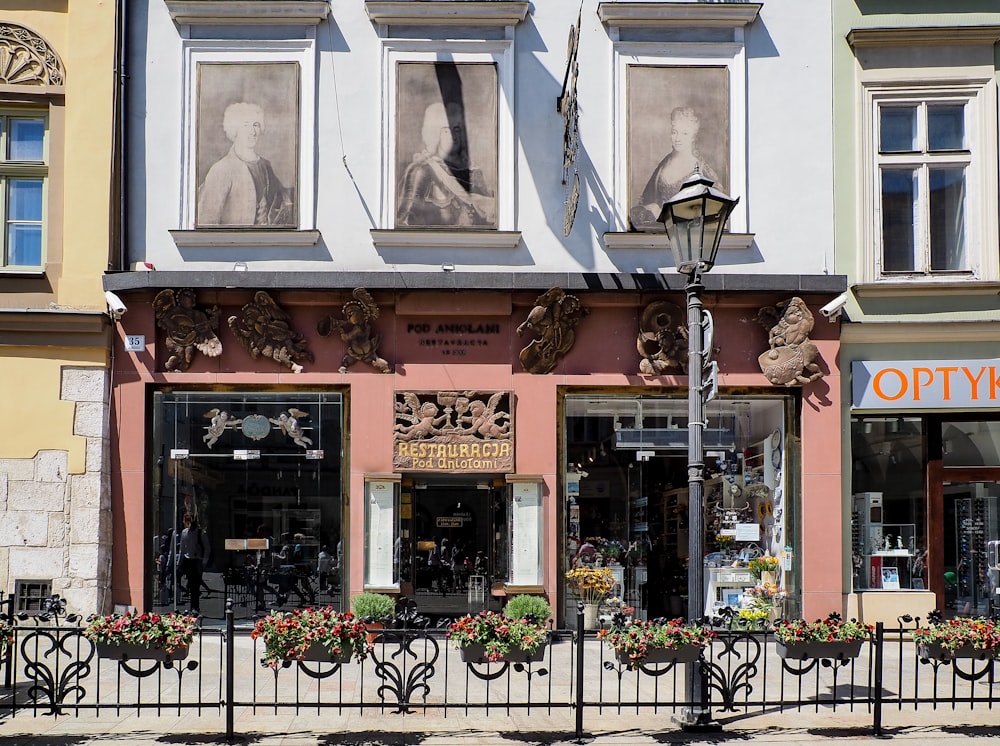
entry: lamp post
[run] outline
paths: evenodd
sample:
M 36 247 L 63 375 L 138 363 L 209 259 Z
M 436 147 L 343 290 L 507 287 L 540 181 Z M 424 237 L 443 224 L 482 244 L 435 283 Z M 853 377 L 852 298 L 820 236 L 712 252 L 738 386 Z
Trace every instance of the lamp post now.
M 708 361 L 711 356 L 710 343 L 707 352 L 704 345 L 706 326 L 711 330 L 712 315 L 703 309 L 701 275 L 713 267 L 727 220 L 738 201 L 713 188 L 713 182 L 696 171 L 685 182 L 676 195 L 664 203 L 658 221 L 664 223 L 678 273 L 686 275 L 688 342 L 688 478 L 689 504 L 688 619 L 695 622 L 703 617 L 704 581 L 704 547 L 703 481 L 704 459 L 703 430 L 705 426 L 704 405 L 715 397 L 717 386 L 717 363 Z M 710 711 L 707 705 L 707 687 L 700 664 L 688 664 L 687 693 L 688 702 L 695 703 L 680 722 L 685 730 L 717 730 L 718 726 L 711 723 Z

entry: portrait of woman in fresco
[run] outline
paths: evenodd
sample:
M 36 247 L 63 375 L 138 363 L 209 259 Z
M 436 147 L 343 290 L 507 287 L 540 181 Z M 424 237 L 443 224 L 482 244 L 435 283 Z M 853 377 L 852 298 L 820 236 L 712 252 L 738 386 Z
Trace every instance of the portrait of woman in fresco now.
M 725 69 L 712 67 L 698 68 L 647 67 L 635 66 L 629 70 L 628 110 L 629 186 L 629 221 L 631 230 L 662 231 L 662 225 L 657 222 L 663 203 L 675 195 L 689 176 L 696 171 L 715 182 L 716 187 L 725 191 L 728 186 L 729 137 L 728 88 Z
M 197 227 L 295 227 L 297 223 L 293 186 L 296 180 L 298 125 L 298 66 L 293 63 L 265 64 L 236 64 L 204 63 L 199 65 L 198 136 L 196 151 L 197 190 L 196 223 Z
M 404 63 L 399 66 L 398 77 L 396 171 L 397 177 L 396 228 L 496 227 L 497 132 L 496 71 L 492 64 L 422 63 Z

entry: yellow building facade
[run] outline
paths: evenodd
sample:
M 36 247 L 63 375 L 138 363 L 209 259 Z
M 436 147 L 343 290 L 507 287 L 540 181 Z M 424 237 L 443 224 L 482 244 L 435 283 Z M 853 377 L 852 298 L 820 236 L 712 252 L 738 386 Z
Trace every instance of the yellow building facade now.
M 5 215 L 0 258 L 0 415 L 6 426 L 0 428 L 0 589 L 16 596 L 14 609 L 37 610 L 51 593 L 64 597 L 70 610 L 88 614 L 105 608 L 110 601 L 111 520 L 107 463 L 109 342 L 112 324 L 100 279 L 117 254 L 116 126 L 118 76 L 116 2 L 40 0 L 30 3 L 0 1 L 0 207 Z

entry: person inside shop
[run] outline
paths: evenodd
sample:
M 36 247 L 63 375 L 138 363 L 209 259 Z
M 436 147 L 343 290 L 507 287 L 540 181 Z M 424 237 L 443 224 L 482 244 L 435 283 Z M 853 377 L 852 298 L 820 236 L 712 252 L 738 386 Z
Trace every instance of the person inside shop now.
M 452 584 L 452 550 L 449 542 L 447 538 L 442 538 L 439 552 L 440 558 L 440 563 L 438 577 L 438 589 L 442 595 L 446 595 Z
M 200 594 L 203 583 L 203 568 L 210 549 L 207 537 L 200 527 L 195 517 L 186 513 L 183 519 L 184 528 L 181 533 L 180 542 L 181 569 L 187 580 L 187 586 L 190 596 L 190 610 L 195 614 L 200 614 Z
M 317 569 L 319 588 L 321 592 L 327 590 L 328 578 L 332 571 L 334 558 L 330 553 L 327 546 L 323 544 L 317 558 Z
M 433 591 L 435 584 L 439 584 L 441 568 L 441 563 L 440 552 L 437 538 L 433 538 L 431 547 L 428 551 L 427 563 L 428 569 L 428 589 Z

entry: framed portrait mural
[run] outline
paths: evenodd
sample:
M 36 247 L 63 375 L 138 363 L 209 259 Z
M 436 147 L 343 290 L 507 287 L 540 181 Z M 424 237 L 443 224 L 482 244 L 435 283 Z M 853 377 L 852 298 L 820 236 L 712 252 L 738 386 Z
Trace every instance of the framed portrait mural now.
M 395 228 L 403 230 L 457 228 L 495 230 L 497 226 L 498 155 L 498 74 L 496 64 L 488 62 L 399 62 L 396 69 L 395 149 L 394 158 L 395 192 Z
M 656 222 L 663 202 L 675 195 L 684 181 L 697 167 L 703 175 L 713 180 L 717 188 L 729 193 L 731 176 L 730 159 L 730 112 L 729 69 L 724 66 L 679 66 L 629 65 L 627 74 L 626 131 L 629 230 L 662 232 L 662 225 Z
M 300 125 L 300 70 L 298 62 L 199 62 L 197 66 L 196 129 L 194 146 L 195 228 L 298 228 L 299 208 L 297 197 Z

